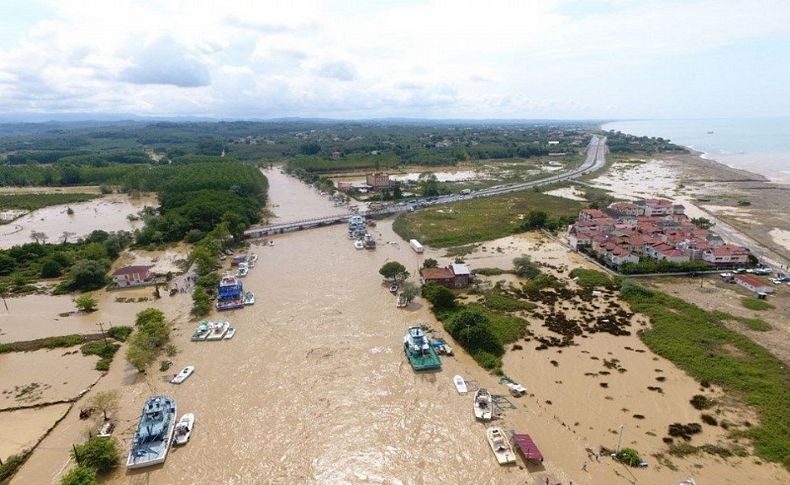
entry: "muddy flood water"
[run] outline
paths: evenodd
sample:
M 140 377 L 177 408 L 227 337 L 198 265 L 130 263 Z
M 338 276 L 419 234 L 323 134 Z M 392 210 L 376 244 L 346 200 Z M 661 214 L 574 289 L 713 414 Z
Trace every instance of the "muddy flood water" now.
M 31 242 L 31 231 L 42 232 L 48 236 L 50 242 L 57 242 L 65 231 L 73 233 L 72 238 L 84 236 L 99 228 L 106 231 L 131 230 L 142 226 L 142 221 L 129 221 L 127 215 L 138 213 L 146 205 L 156 205 L 156 199 L 149 197 L 131 198 L 124 194 L 114 194 L 85 202 L 47 207 L 34 211 L 0 227 L 0 249 Z M 68 206 L 75 212 L 71 215 L 67 214 Z
M 443 252 L 428 251 L 418 256 L 391 231 L 391 221 L 382 221 L 372 230 L 379 242 L 376 251 L 355 250 L 342 225 L 276 236 L 273 246 L 253 245 L 250 250 L 260 256 L 257 265 L 242 282 L 256 294 L 256 305 L 219 315 L 238 329 L 232 341 L 190 342 L 195 323 L 188 320 L 190 297 L 185 293 L 150 304 L 163 309 L 176 325 L 172 340 L 178 347 L 174 369 L 160 373 L 156 367 L 139 375 L 122 360 L 123 348 L 108 373 L 91 392 L 117 388 L 123 396 L 116 435 L 126 456 L 142 405 L 151 395 L 168 394 L 176 398 L 179 415 L 189 412 L 196 414 L 195 430 L 188 445 L 172 450 L 165 464 L 131 472 L 120 466 L 106 481 L 121 484 L 248 484 L 267 483 L 492 484 L 595 483 L 606 484 L 633 483 L 631 471 L 604 458 L 582 471 L 586 446 L 616 445 L 610 430 L 627 421 L 629 430 L 623 443 L 643 444 L 647 438 L 619 408 L 641 406 L 655 423 L 693 419 L 686 400 L 699 386 L 667 362 L 623 347 L 644 350 L 636 335 L 617 342 L 608 337 L 565 352 L 532 353 L 531 346 L 505 357 L 506 371 L 530 388 L 531 395 L 511 400 L 515 406 L 493 423 L 505 429 L 531 433 L 547 458 L 542 465 L 499 467 L 485 438 L 485 425 L 474 422 L 471 395 L 459 396 L 451 382 L 456 373 L 498 395 L 506 390 L 457 347 L 456 357 L 444 358 L 441 371 L 415 374 L 401 352 L 405 328 L 419 322 L 440 327 L 421 298 L 399 310 L 377 271 L 385 261 L 398 260 L 414 275 L 425 257 L 441 257 Z M 70 445 L 86 438 L 86 424 L 76 419 L 77 405 L 21 469 L 13 484 L 54 484 L 71 465 Z M 702 470 L 685 461 L 677 471 L 653 468 L 634 471 L 640 483 L 675 483 L 697 471 L 696 476 L 710 474 L 707 483 L 770 483 L 787 476 L 773 465 L 754 466 L 745 460 L 737 473 L 710 458 L 698 457 Z M 272 209 L 283 220 L 331 213 L 337 209 L 310 188 L 275 171 L 268 171 Z M 629 387 L 627 376 L 612 377 L 614 391 L 606 392 L 583 373 L 590 360 L 584 349 L 602 357 L 613 351 L 640 381 Z M 478 253 L 469 260 L 475 267 L 504 265 L 532 242 L 510 238 L 502 244 L 513 247 L 487 255 Z M 668 378 L 664 397 L 643 389 L 659 366 Z M 195 374 L 178 387 L 167 382 L 172 373 L 187 365 L 195 365 Z M 552 246 L 548 257 L 568 258 L 561 246 Z M 607 404 L 604 394 L 616 396 L 617 401 Z M 549 358 L 560 361 L 559 367 L 548 364 Z M 552 408 L 549 399 L 562 405 Z

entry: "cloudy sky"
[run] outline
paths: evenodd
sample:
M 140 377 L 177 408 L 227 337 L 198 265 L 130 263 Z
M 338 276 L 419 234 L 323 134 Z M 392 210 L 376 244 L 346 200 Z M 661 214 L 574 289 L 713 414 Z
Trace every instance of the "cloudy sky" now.
M 120 113 L 150 116 L 200 116 L 234 118 L 267 118 L 287 116 L 346 118 L 408 117 L 453 118 L 690 118 L 784 116 L 790 113 L 790 0 L 527 0 L 502 2 L 494 0 L 264 1 L 0 0 L 0 113 Z

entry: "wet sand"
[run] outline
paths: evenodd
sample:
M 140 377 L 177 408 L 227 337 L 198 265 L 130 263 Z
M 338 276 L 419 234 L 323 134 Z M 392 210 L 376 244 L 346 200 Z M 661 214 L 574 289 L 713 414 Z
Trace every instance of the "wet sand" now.
M 56 242 L 62 239 L 62 234 L 67 231 L 73 233 L 70 240 L 84 236 L 96 229 L 111 231 L 126 230 L 130 231 L 143 226 L 142 221 L 128 221 L 127 215 L 136 214 L 146 205 L 156 205 L 156 199 L 151 197 L 131 198 L 124 194 L 112 194 L 91 201 L 71 204 L 50 206 L 32 212 L 6 225 L 0 226 L 0 249 L 31 242 L 31 231 L 44 232 L 49 238 L 48 242 Z M 67 214 L 67 207 L 73 208 L 74 214 Z
M 456 358 L 445 358 L 440 372 L 415 374 L 402 356 L 402 337 L 408 325 L 424 321 L 436 330 L 440 327 L 421 298 L 406 309 L 398 309 L 377 272 L 384 261 L 399 260 L 414 274 L 424 257 L 442 258 L 443 252 L 429 250 L 418 256 L 391 231 L 391 221 L 381 221 L 373 231 L 379 238 L 377 251 L 354 250 L 341 225 L 277 236 L 273 247 L 252 246 L 260 259 L 243 284 L 256 293 L 256 305 L 220 315 L 238 328 L 233 341 L 189 342 L 195 323 L 188 323 L 189 294 L 156 302 L 178 326 L 172 340 L 182 350 L 174 359 L 176 368 L 195 364 L 197 372 L 179 387 L 165 381 L 175 371 L 138 374 L 119 358 L 93 391 L 116 388 L 123 394 L 117 435 L 126 451 L 144 399 L 160 392 L 176 397 L 180 413 L 196 413 L 195 431 L 188 446 L 174 450 L 163 466 L 129 473 L 121 467 L 110 479 L 111 483 L 543 483 L 544 476 L 565 483 L 628 483 L 631 472 L 643 483 L 668 484 L 693 475 L 701 483 L 778 483 L 789 477 L 774 464 L 752 465 L 754 458 L 737 459 L 725 464 L 706 456 L 674 461 L 680 470 L 658 469 L 650 456 L 648 469 L 630 470 L 603 458 L 582 472 L 586 446 L 616 445 L 616 436 L 609 431 L 626 423 L 624 445 L 634 442 L 644 455 L 659 448 L 666 423 L 699 420 L 687 400 L 699 389 L 692 379 L 645 351 L 636 336 L 615 338 L 602 333 L 579 341 L 578 347 L 536 352 L 532 341 L 505 356 L 505 372 L 529 388 L 533 396 L 510 400 L 518 406 L 494 424 L 532 434 L 547 458 L 542 467 L 499 467 L 485 439 L 485 426 L 473 421 L 471 396 L 458 396 L 451 382 L 455 373 L 500 395 L 506 390 L 458 348 Z M 20 470 L 13 483 L 54 483 L 70 464 L 68 449 L 85 434 L 73 410 Z M 582 263 L 556 243 L 541 243 L 518 236 L 484 244 L 503 248 L 501 253 L 471 255 L 468 259 L 472 267 L 505 266 L 524 250 L 554 265 Z M 271 199 L 282 218 L 302 216 L 307 205 L 332 211 L 331 204 L 300 183 L 276 174 L 271 176 Z M 618 358 L 628 372 L 609 377 L 609 390 L 584 373 L 601 365 L 589 357 Z M 666 377 L 663 396 L 647 389 L 659 367 Z M 633 413 L 645 414 L 644 422 L 636 422 Z M 715 432 L 706 433 L 705 440 L 716 440 Z M 530 328 L 541 331 L 537 319 Z

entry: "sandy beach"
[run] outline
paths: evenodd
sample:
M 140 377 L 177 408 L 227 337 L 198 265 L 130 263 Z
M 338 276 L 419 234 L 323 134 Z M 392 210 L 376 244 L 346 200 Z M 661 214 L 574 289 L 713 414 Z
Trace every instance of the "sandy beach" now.
M 504 429 L 530 433 L 547 458 L 541 466 L 499 467 L 485 441 L 485 426 L 474 421 L 470 396 L 458 396 L 451 381 L 459 373 L 471 384 L 504 395 L 507 389 L 458 348 L 455 358 L 444 358 L 441 372 L 414 374 L 402 355 L 401 342 L 406 327 L 422 321 L 449 340 L 421 298 L 405 309 L 398 309 L 376 270 L 387 260 L 399 260 L 414 274 L 425 256 L 447 261 L 440 250 L 417 255 L 391 231 L 391 221 L 380 221 L 375 228 L 377 251 L 355 251 L 341 225 L 274 237 L 275 246 L 251 246 L 261 259 L 243 284 L 257 294 L 255 306 L 222 314 L 239 330 L 233 341 L 189 342 L 194 323 L 188 321 L 189 295 L 166 297 L 152 305 L 163 309 L 176 326 L 172 340 L 180 348 L 174 366 L 196 365 L 196 373 L 180 387 L 166 382 L 173 371 L 137 373 L 122 360 L 123 348 L 108 373 L 91 392 L 118 388 L 122 396 L 116 435 L 126 452 L 145 398 L 163 392 L 177 399 L 180 413 L 195 412 L 197 419 L 195 432 L 188 446 L 173 451 L 164 465 L 129 473 L 121 466 L 109 479 L 110 483 L 466 483 L 560 483 L 607 484 L 626 483 L 667 484 L 693 476 L 700 483 L 780 483 L 788 479 L 787 472 L 772 463 L 755 464 L 755 457 L 722 459 L 703 454 L 684 459 L 671 457 L 671 467 L 649 455 L 663 450 L 667 424 L 698 421 L 699 415 L 688 402 L 694 393 L 721 394 L 715 389 L 702 390 L 694 380 L 647 350 L 634 333 L 647 322 L 633 315 L 628 337 L 598 333 L 577 337 L 572 346 L 537 351 L 535 339 L 548 334 L 539 313 L 529 316 L 531 341 L 519 342 L 524 349 L 508 351 L 504 360 L 504 373 L 528 387 L 529 395 L 515 400 L 495 423 Z M 509 267 L 512 258 L 526 252 L 567 278 L 567 269 L 588 264 L 556 242 L 515 236 L 484 244 L 466 258 L 471 267 Z M 76 418 L 77 405 L 20 470 L 12 483 L 55 483 L 70 465 L 69 448 L 86 437 L 86 424 Z M 306 199 L 312 204 L 331 204 L 307 187 L 280 174 L 268 173 L 272 185 L 271 200 L 283 213 Z M 624 445 L 636 447 L 649 462 L 648 468 L 629 469 L 605 457 L 593 463 L 585 448 L 614 447 L 622 424 Z M 721 429 L 706 427 L 691 443 L 714 443 L 721 439 Z M 752 416 L 723 407 L 721 412 L 735 422 Z M 570 304 L 558 302 L 571 313 Z

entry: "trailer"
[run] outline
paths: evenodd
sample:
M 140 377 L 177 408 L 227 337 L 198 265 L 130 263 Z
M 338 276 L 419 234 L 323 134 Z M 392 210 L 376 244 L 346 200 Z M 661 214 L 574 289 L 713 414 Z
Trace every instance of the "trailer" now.
M 409 242 L 410 247 L 417 253 L 423 253 L 424 249 L 420 242 L 419 241 L 415 239 L 411 239 Z

